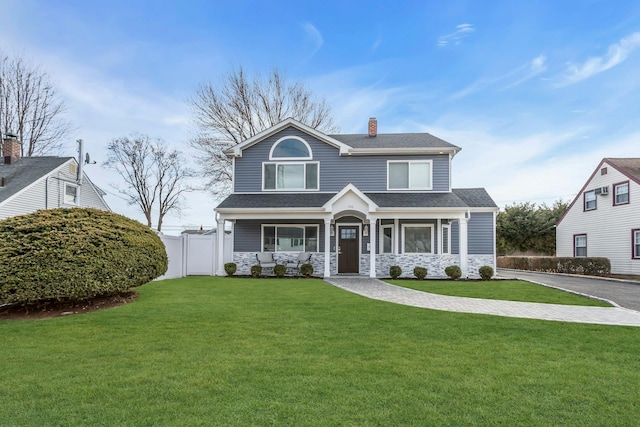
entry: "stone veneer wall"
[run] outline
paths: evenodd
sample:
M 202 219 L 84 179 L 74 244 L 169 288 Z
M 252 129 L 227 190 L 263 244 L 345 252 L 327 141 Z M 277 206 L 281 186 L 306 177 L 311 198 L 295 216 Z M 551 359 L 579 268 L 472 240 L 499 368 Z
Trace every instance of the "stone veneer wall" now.
M 257 264 L 256 252 L 234 252 L 233 261 L 237 266 L 236 275 L 251 275 L 250 270 L 252 266 Z M 313 276 L 323 277 L 324 273 L 324 253 L 318 252 L 313 252 L 311 258 L 311 264 L 313 265 L 314 271 Z M 297 254 L 292 254 L 274 253 L 274 260 L 279 264 L 284 264 L 296 261 Z M 265 274 L 270 275 L 273 274 L 270 268 L 262 273 Z M 298 274 L 287 270 L 287 275 L 291 275 Z
M 391 266 L 395 265 L 399 265 L 403 272 L 401 277 L 414 278 L 413 271 L 414 267 L 425 267 L 428 271 L 427 277 L 446 277 L 445 268 L 451 265 L 460 265 L 459 259 L 459 255 L 439 255 L 405 254 L 396 255 L 388 254 L 383 254 L 381 255 L 376 255 L 376 275 L 379 277 L 390 277 L 389 272 Z M 489 265 L 493 267 L 495 262 L 493 255 L 468 255 L 468 272 L 469 276 L 479 276 L 478 269 L 484 265 Z M 368 259 L 367 261 L 367 273 L 368 271 Z

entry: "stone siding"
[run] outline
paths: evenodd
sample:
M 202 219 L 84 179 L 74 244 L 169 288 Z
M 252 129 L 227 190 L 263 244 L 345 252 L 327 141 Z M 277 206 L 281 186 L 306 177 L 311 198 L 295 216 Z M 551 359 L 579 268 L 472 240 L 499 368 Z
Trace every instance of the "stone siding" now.
M 236 275 L 250 275 L 251 267 L 257 264 L 256 252 L 234 252 L 233 261 L 237 266 Z M 314 271 L 313 276 L 322 277 L 324 273 L 324 253 L 318 252 L 312 253 L 310 262 L 313 266 Z M 297 254 L 292 254 L 274 253 L 274 259 L 277 264 L 285 264 L 288 262 L 293 262 L 296 260 Z M 270 269 L 266 269 L 263 273 L 263 275 L 273 275 L 273 271 Z M 287 274 L 288 276 L 297 275 L 298 273 L 288 269 Z

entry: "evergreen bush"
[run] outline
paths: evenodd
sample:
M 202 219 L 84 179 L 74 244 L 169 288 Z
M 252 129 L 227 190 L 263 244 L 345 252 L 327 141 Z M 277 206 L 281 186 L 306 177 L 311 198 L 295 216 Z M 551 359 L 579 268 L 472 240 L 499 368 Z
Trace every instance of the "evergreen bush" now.
M 396 265 L 390 267 L 390 271 L 389 273 L 392 279 L 396 279 L 402 274 L 402 270 L 400 266 Z
M 300 274 L 305 275 L 303 276 L 309 277 L 313 274 L 314 270 L 313 265 L 309 263 L 305 263 L 300 266 Z
M 489 280 L 493 277 L 494 273 L 494 269 L 491 266 L 485 265 L 481 267 L 480 267 L 478 271 L 480 276 L 482 280 L 488 281 Z
M 162 275 L 167 271 L 168 261 L 165 246 L 155 232 L 139 222 L 111 212 L 87 208 L 65 208 L 39 211 L 27 215 L 12 217 L 0 221 L 0 305 L 5 304 L 33 305 L 51 301 L 84 301 L 100 296 L 113 295 L 144 284 Z
M 278 277 L 281 278 L 285 276 L 286 272 L 286 266 L 283 264 L 276 264 L 273 269 L 274 274 Z
M 253 265 L 250 270 L 251 276 L 256 278 L 261 276 L 262 272 L 262 267 L 259 265 Z
M 227 275 L 229 276 L 233 276 L 237 270 L 237 266 L 236 263 L 230 262 L 224 264 L 224 269 Z
M 421 267 L 415 267 L 413 271 L 414 276 L 418 279 L 421 280 L 422 280 L 427 276 L 427 272 L 428 272 L 427 268 Z
M 445 274 L 451 279 L 456 280 L 460 278 L 461 278 L 462 274 L 460 267 L 456 265 L 452 265 L 445 268 Z

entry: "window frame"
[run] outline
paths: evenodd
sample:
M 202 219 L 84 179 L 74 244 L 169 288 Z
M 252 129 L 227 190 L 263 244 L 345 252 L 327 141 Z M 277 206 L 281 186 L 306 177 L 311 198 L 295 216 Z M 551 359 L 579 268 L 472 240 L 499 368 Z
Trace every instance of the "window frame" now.
M 434 247 L 434 224 L 415 224 L 402 224 L 402 254 L 414 254 L 433 255 L 435 254 Z M 408 252 L 406 249 L 407 240 L 406 237 L 406 230 L 409 228 L 430 228 L 430 252 Z
M 442 250 L 441 254 L 446 255 L 450 255 L 451 253 L 451 224 L 442 224 L 441 230 L 441 234 Z M 447 230 L 447 234 L 448 238 L 447 240 L 448 246 L 446 251 L 445 252 L 444 242 L 444 238 L 445 230 Z
M 588 211 L 597 210 L 597 195 L 595 192 L 595 188 L 594 190 L 586 191 L 583 194 L 583 209 L 585 212 Z M 594 207 L 590 208 L 587 207 L 587 202 L 588 204 L 587 198 L 587 194 L 593 194 L 594 198 L 593 200 L 594 204 Z
M 71 205 L 78 206 L 78 200 L 79 186 L 71 183 L 65 182 L 64 188 L 63 191 L 63 203 L 67 205 Z M 74 200 L 71 202 L 67 201 L 67 188 L 74 188 L 75 190 Z
M 433 159 L 427 159 L 425 160 L 387 160 L 387 191 L 426 191 L 433 190 Z M 408 178 L 407 176 L 408 188 L 395 188 L 390 186 L 390 164 L 397 164 L 400 163 L 406 163 L 408 166 Z M 429 187 L 417 187 L 413 188 L 410 181 L 411 175 L 411 164 L 429 164 Z
M 632 229 L 631 232 L 631 251 L 632 259 L 636 260 L 640 260 L 640 229 Z
M 612 185 L 613 189 L 613 192 L 612 190 L 613 196 L 613 206 L 617 206 L 626 205 L 630 203 L 630 184 L 628 180 L 626 181 L 617 183 Z M 620 202 L 620 204 L 617 200 L 617 188 L 623 186 L 626 185 L 627 189 L 626 196 L 627 194 L 627 198 L 626 202 Z
M 395 238 L 396 238 L 394 230 L 394 224 L 384 224 L 380 226 L 379 245 L 380 254 L 394 254 L 395 242 Z M 384 252 L 384 229 L 391 229 L 391 248 L 389 252 Z
M 319 191 L 320 187 L 320 162 L 316 161 L 306 162 L 284 162 L 271 161 L 267 162 L 262 162 L 262 191 L 272 191 L 276 192 L 289 191 Z M 280 165 L 304 165 L 304 188 L 278 188 L 277 172 Z M 276 169 L 276 177 L 275 184 L 276 188 L 271 189 L 265 187 L 266 182 L 265 177 L 266 165 L 275 165 Z M 317 188 L 306 188 L 307 178 L 307 165 L 314 164 L 316 165 L 316 178 Z
M 288 254 L 295 254 L 301 252 L 319 252 L 320 240 L 320 224 L 268 224 L 266 223 L 261 225 L 261 246 L 262 252 L 266 252 Z M 277 231 L 279 227 L 284 228 L 301 228 L 303 231 L 302 244 L 303 250 L 301 251 L 296 250 L 290 251 L 278 251 L 278 233 Z M 275 238 L 274 246 L 274 250 L 272 251 L 267 250 L 265 246 L 265 227 L 274 227 L 275 229 L 274 240 Z M 307 228 L 316 228 L 316 246 L 314 251 L 307 251 Z
M 313 153 L 309 144 L 303 139 L 297 136 L 284 136 L 276 141 L 272 146 L 269 153 L 269 160 L 292 160 L 296 161 L 307 160 L 313 160 Z M 291 139 L 297 140 L 303 143 L 306 147 L 309 155 L 305 157 L 277 157 L 273 155 L 274 152 L 278 145 L 282 142 Z
M 588 243 L 587 234 L 583 233 L 584 234 L 575 234 L 573 237 L 573 256 L 576 257 L 587 257 L 588 255 Z M 577 243 L 577 239 L 583 237 L 584 239 L 584 249 L 585 255 L 577 255 L 577 250 L 578 248 Z

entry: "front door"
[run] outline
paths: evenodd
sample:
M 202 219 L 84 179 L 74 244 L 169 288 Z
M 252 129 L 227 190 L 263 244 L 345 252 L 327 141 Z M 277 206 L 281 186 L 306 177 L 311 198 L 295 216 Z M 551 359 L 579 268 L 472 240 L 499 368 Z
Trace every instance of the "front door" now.
M 352 226 L 338 226 L 338 273 L 359 273 L 359 227 L 351 225 Z

